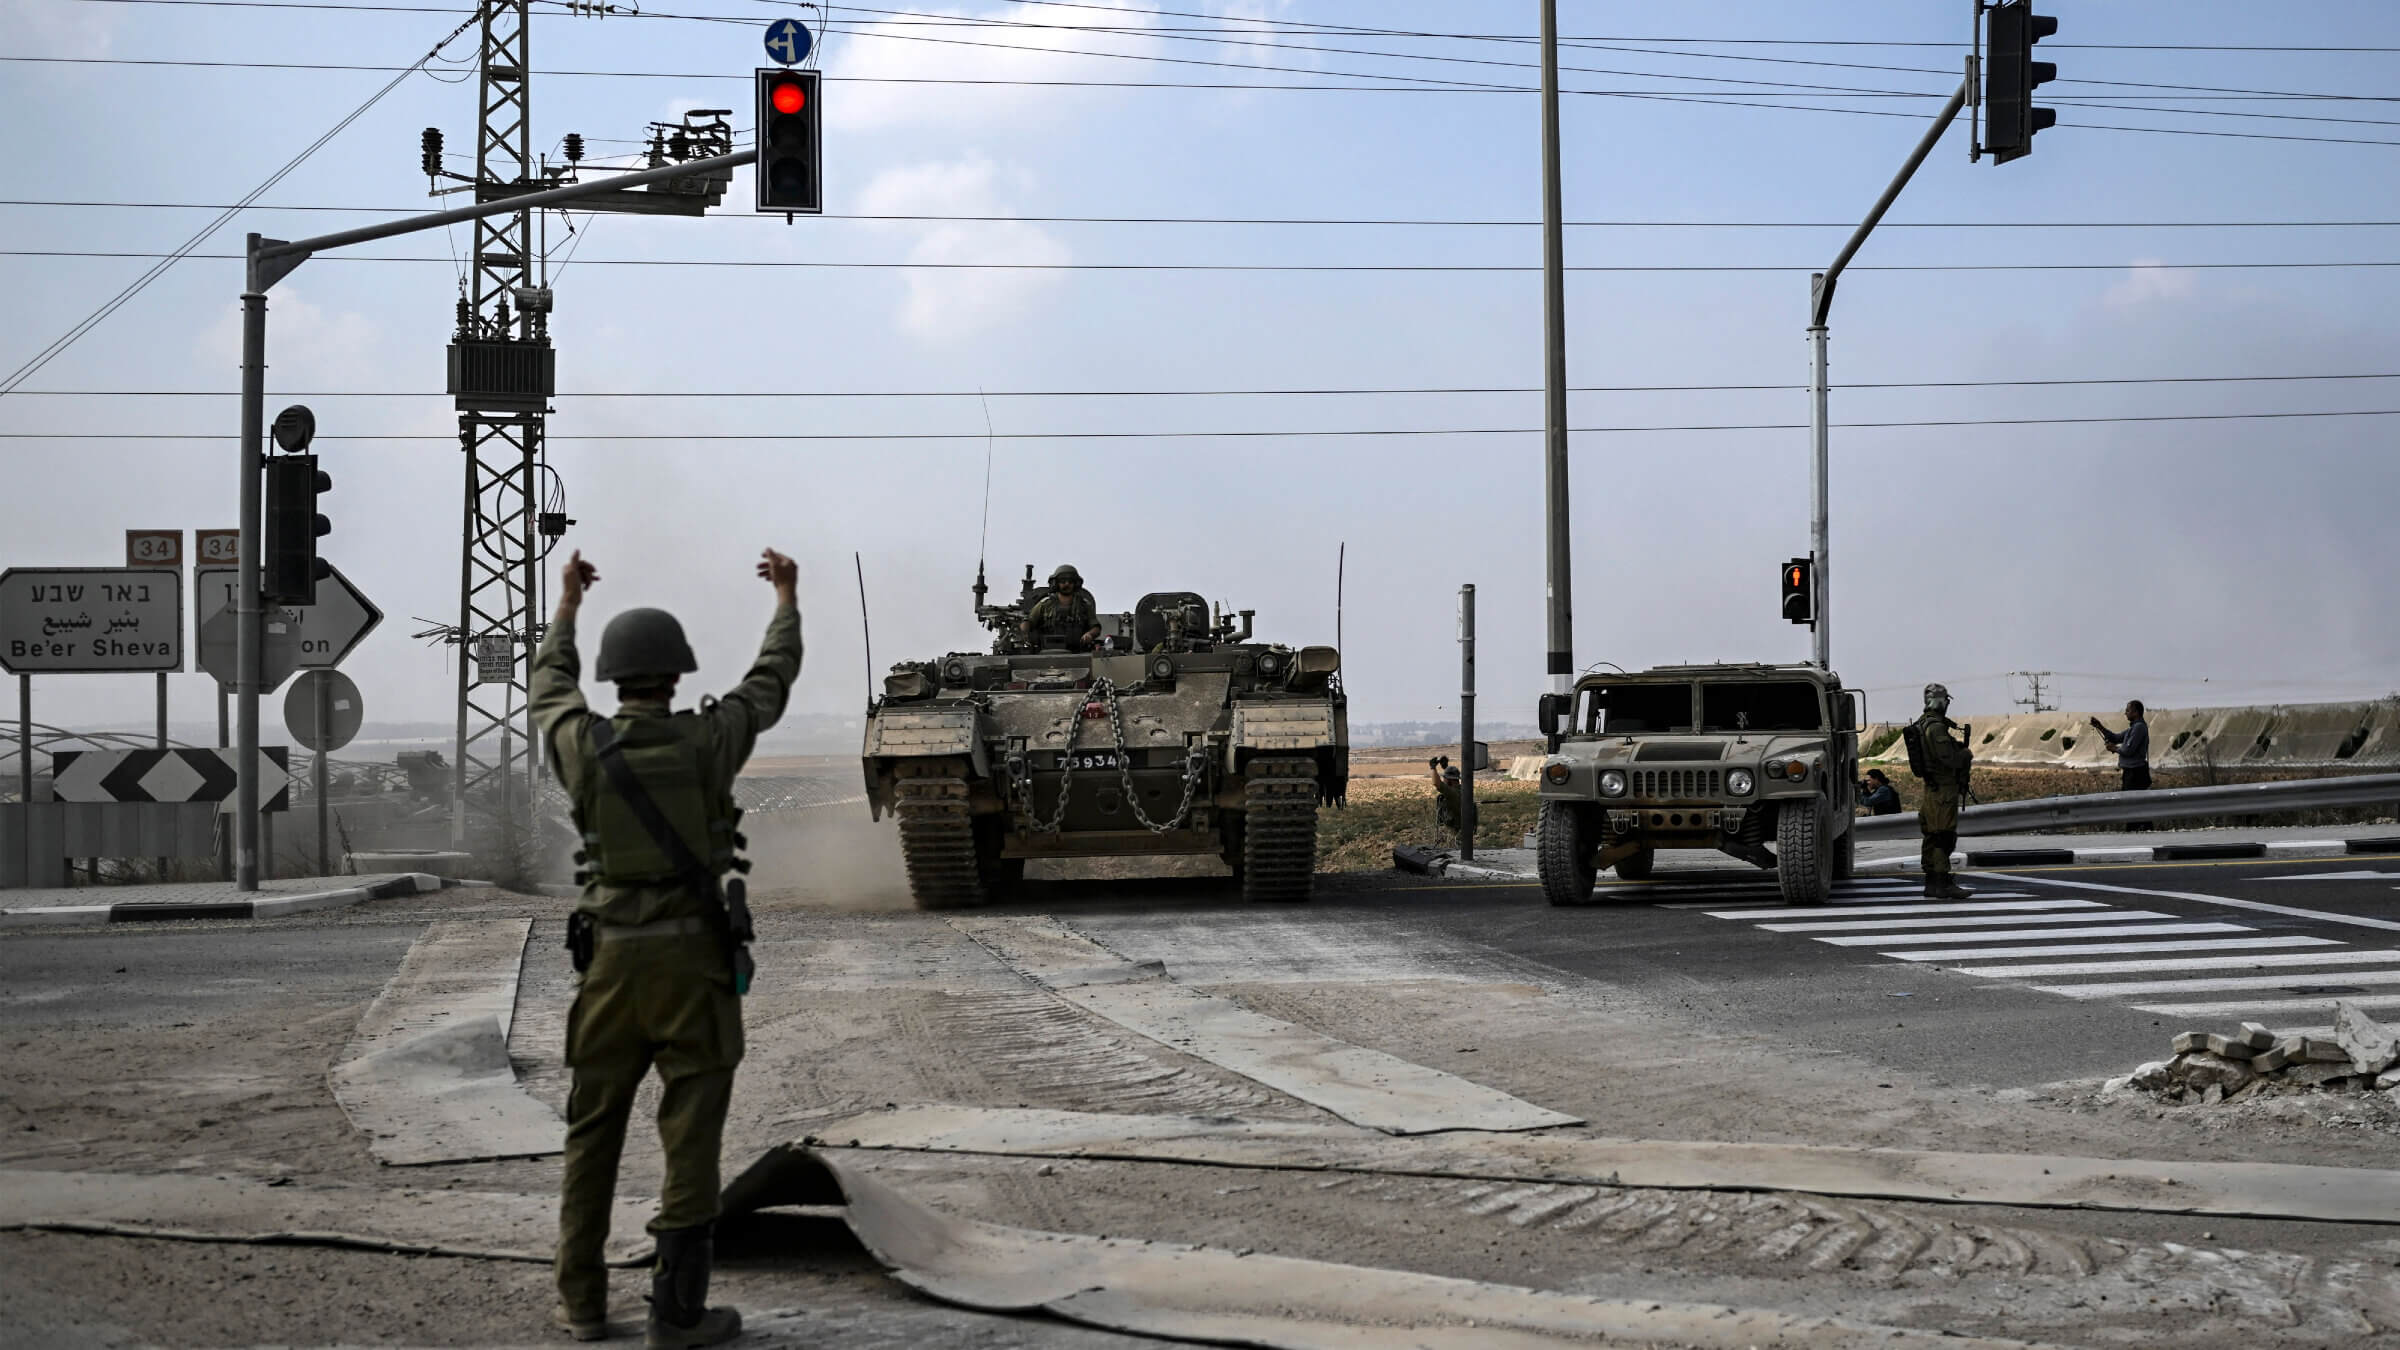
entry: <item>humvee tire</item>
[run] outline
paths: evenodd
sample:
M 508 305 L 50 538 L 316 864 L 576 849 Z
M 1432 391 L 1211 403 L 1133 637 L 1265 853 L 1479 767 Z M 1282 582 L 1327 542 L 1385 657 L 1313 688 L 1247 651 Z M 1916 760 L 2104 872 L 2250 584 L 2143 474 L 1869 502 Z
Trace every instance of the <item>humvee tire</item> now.
M 1590 823 L 1588 810 L 1575 802 L 1544 801 L 1538 827 L 1537 865 L 1544 896 L 1553 906 L 1587 906 L 1596 903 L 1594 892 L 1598 873 L 1593 864 L 1597 841 L 1586 838 Z
M 1835 861 L 1835 845 L 1824 839 L 1824 802 L 1819 798 L 1785 801 L 1777 819 L 1777 876 L 1782 897 L 1787 905 L 1804 906 L 1823 905 L 1829 899 Z

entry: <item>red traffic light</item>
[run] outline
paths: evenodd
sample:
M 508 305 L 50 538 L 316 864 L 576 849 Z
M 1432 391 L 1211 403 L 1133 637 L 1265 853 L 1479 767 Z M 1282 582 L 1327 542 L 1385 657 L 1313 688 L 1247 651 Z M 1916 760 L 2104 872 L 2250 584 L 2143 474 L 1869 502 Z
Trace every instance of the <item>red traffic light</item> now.
M 771 91 L 771 106 L 779 113 L 789 115 L 799 113 L 806 105 L 806 93 L 797 81 L 783 81 L 776 84 Z

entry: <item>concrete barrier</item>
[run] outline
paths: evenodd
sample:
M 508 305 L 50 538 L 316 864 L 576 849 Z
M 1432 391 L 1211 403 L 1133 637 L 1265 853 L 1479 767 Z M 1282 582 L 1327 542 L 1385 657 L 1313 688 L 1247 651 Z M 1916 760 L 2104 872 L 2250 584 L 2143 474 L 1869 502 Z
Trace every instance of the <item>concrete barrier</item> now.
M 2380 770 L 2400 769 L 2400 699 L 2362 702 L 2149 710 L 2150 761 L 2154 769 L 2268 770 L 2290 768 Z M 2117 760 L 2101 735 L 2089 726 L 2090 711 L 2056 711 L 1961 719 L 1972 727 L 1971 746 L 1978 764 L 1998 767 L 2113 768 Z M 1906 764 L 1905 743 L 1896 736 L 1867 763 L 1886 766 Z M 2123 728 L 2121 708 L 2095 714 L 2112 729 Z M 1887 722 L 1864 733 L 1869 745 L 1897 729 Z

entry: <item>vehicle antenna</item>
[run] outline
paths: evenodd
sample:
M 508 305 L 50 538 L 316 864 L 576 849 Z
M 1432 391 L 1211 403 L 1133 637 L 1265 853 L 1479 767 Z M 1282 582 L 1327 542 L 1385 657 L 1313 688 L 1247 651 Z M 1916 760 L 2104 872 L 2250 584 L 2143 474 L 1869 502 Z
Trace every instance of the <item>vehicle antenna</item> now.
M 982 619 L 988 591 L 985 576 L 985 565 L 988 542 L 988 524 L 994 436 L 987 397 L 980 386 L 978 392 L 987 426 L 986 467 L 984 486 L 982 520 L 979 540 L 977 577 L 973 590 L 978 619 Z
M 863 563 L 858 552 L 854 551 L 854 566 L 857 574 L 865 658 L 866 681 L 869 710 L 873 709 L 875 702 L 874 666 L 871 648 L 871 630 L 868 620 L 867 600 L 863 577 Z
M 1343 639 L 1344 587 L 1346 571 L 1346 541 L 1342 541 L 1337 548 L 1337 636 L 1336 651 L 1342 650 Z
M 984 557 L 988 539 L 988 526 L 993 457 L 994 429 L 989 410 L 988 398 L 979 386 L 978 393 L 987 427 L 986 468 L 984 481 L 982 531 L 979 537 L 979 565 Z

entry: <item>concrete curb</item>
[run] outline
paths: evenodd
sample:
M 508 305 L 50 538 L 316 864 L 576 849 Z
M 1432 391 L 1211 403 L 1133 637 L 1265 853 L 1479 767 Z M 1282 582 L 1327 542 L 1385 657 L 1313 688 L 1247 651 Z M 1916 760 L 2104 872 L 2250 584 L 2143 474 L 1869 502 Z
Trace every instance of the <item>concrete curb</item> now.
M 301 912 L 346 907 L 367 901 L 437 891 L 452 883 L 428 873 L 407 873 L 366 885 L 292 895 L 267 895 L 256 899 L 158 902 L 125 901 L 112 904 L 0 909 L 0 928 L 203 919 L 252 919 L 280 917 Z

